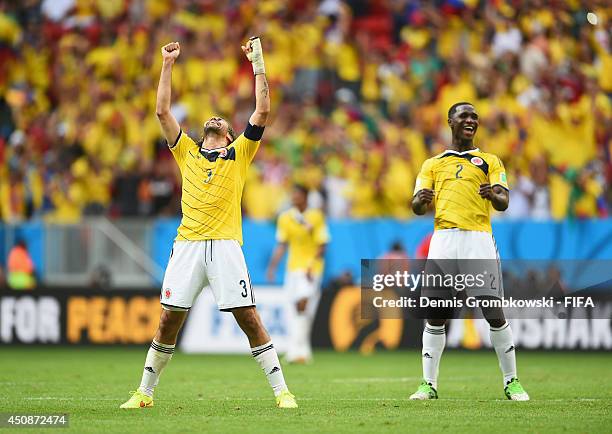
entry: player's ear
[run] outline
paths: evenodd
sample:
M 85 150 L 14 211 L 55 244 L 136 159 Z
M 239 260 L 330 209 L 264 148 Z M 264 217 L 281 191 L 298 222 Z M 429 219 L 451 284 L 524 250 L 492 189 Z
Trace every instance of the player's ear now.
M 447 122 L 450 128 L 451 126 L 452 128 L 452 120 L 453 119 L 449 118 L 448 117 Z
M 235 139 L 236 141 L 236 135 L 230 123 L 226 121 L 227 123 L 227 128 L 226 139 L 228 140 L 228 144 L 231 144 Z M 229 139 L 228 137 L 229 135 Z

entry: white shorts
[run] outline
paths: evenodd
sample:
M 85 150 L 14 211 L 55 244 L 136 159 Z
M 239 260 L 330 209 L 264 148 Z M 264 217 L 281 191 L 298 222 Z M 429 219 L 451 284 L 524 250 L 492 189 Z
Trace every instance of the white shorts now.
M 255 297 L 253 291 L 252 284 L 241 247 L 236 240 L 205 240 L 201 241 L 175 241 L 165 274 L 160 297 L 162 308 L 169 310 L 187 310 L 192 307 L 193 303 L 204 287 L 210 286 L 219 309 L 225 311 L 240 307 L 255 306 Z
M 285 276 L 284 287 L 285 292 L 286 292 L 291 302 L 296 302 L 304 298 L 310 298 L 314 295 L 317 295 L 320 291 L 321 276 L 313 276 L 312 280 L 307 278 L 306 272 L 297 270 L 295 271 L 287 271 Z
M 477 288 L 473 287 L 466 290 L 467 296 L 486 296 L 503 297 L 503 285 L 501 267 L 499 256 L 493 235 L 489 232 L 471 231 L 456 229 L 435 230 L 429 246 L 427 269 L 431 267 L 428 263 L 432 260 L 443 260 L 436 263 L 439 269 L 448 274 L 453 273 L 457 274 L 472 275 L 483 274 L 484 286 Z
M 428 255 L 428 259 L 494 259 L 498 261 L 499 257 L 493 236 L 490 232 L 471 231 L 456 229 L 443 229 L 434 231 L 430 244 Z

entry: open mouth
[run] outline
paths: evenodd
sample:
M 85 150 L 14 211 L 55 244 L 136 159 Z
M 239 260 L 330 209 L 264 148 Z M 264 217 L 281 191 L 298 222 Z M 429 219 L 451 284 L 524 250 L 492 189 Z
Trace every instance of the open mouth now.
M 467 125 L 463 127 L 463 130 L 464 134 L 471 135 L 472 135 L 475 133 L 476 127 L 473 125 Z

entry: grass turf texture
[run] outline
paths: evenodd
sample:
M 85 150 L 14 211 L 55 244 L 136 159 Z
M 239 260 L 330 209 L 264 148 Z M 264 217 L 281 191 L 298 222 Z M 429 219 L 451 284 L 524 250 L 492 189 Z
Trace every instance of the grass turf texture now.
M 155 408 L 140 410 L 119 410 L 119 406 L 139 384 L 146 349 L 94 348 L 25 348 L 5 347 L 0 350 L 0 412 L 41 414 L 46 413 L 68 413 L 71 417 L 68 431 L 82 433 L 165 433 L 169 432 L 286 433 L 424 432 L 438 432 L 444 430 L 455 432 L 610 432 L 612 425 L 612 391 L 610 384 L 612 373 L 612 354 L 518 352 L 520 379 L 533 400 L 529 402 L 509 402 L 503 396 L 499 370 L 494 352 L 447 352 L 442 358 L 439 390 L 440 400 L 427 402 L 408 401 L 408 397 L 419 384 L 421 371 L 420 354 L 416 352 L 380 352 L 368 357 L 353 353 L 317 352 L 315 364 L 308 366 L 284 366 L 285 376 L 301 407 L 296 410 L 280 410 L 275 407 L 271 391 L 256 362 L 250 356 L 198 355 L 176 354 L 163 374 L 155 398 Z M 21 428 L 13 432 L 40 432 L 40 429 Z

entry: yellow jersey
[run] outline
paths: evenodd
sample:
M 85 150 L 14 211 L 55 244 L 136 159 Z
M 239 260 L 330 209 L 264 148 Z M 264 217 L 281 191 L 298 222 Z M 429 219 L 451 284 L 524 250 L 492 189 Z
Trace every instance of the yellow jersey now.
M 322 258 L 318 258 L 318 251 L 321 245 L 328 244 L 330 237 L 323 212 L 318 209 L 307 209 L 302 213 L 296 208 L 292 208 L 282 213 L 278 218 L 276 238 L 279 243 L 288 243 L 288 256 L 287 267 L 289 271 L 307 271 L 309 268 L 313 274 L 318 275 L 322 273 L 324 264 Z
M 503 164 L 497 156 L 474 149 L 462 152 L 448 150 L 425 161 L 417 178 L 414 194 L 423 189 L 433 189 L 435 193 L 434 200 L 435 213 L 434 224 L 434 230 L 454 228 L 466 230 L 491 232 L 491 225 L 490 221 L 491 205 L 489 200 L 480 197 L 479 190 L 481 184 L 486 183 L 493 185 L 498 185 L 508 190 L 507 178 Z
M 248 126 L 246 131 L 227 147 L 210 150 L 203 149 L 186 134 L 181 131 L 174 145 L 170 149 L 180 169 L 182 181 L 181 205 L 182 217 L 176 240 L 187 240 L 232 239 L 237 241 L 242 245 L 242 228 L 241 199 L 248 168 L 259 146 L 263 128 Z M 245 134 L 252 138 L 246 138 Z M 252 132 L 261 129 L 256 133 Z

